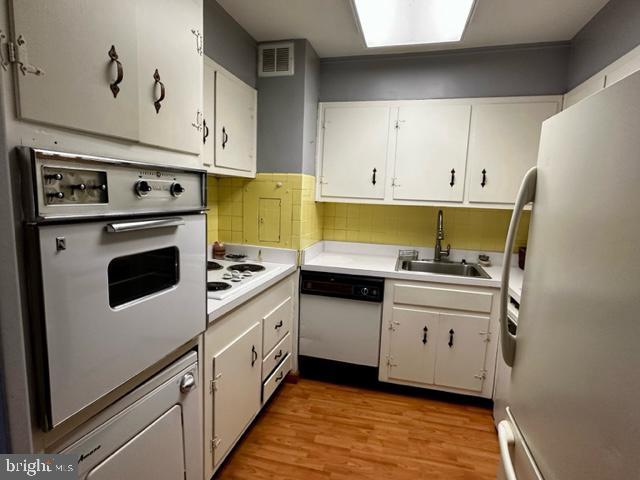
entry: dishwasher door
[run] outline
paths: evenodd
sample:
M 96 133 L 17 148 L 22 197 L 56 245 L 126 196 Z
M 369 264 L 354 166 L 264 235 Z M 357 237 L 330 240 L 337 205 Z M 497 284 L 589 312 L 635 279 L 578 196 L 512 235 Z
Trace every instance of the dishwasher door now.
M 300 298 L 300 323 L 299 354 L 305 356 L 325 359 L 360 365 L 378 367 L 379 351 L 382 304 L 377 302 L 370 302 L 325 296 L 302 294 Z

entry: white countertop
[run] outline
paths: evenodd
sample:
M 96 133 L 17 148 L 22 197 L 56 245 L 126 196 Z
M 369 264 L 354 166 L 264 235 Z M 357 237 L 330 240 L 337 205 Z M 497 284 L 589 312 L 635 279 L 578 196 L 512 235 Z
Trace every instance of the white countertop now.
M 255 279 L 244 288 L 237 288 L 237 291 L 223 299 L 219 300 L 207 298 L 207 316 L 209 324 L 272 286 L 296 271 L 297 252 L 294 250 L 226 244 L 227 253 L 240 253 L 248 255 L 249 260 L 256 260 L 259 250 L 261 254 L 261 261 L 269 262 L 270 266 L 269 270 Z
M 499 288 L 502 271 L 501 260 L 502 254 L 498 252 L 488 252 L 495 263 L 490 267 L 482 267 L 491 278 L 464 277 L 421 272 L 395 271 L 398 249 L 417 249 L 413 247 L 405 247 L 385 245 L 378 245 L 344 242 L 337 242 L 321 241 L 303 251 L 301 266 L 302 270 L 361 275 L 397 279 L 489 287 Z M 511 267 L 509 293 L 519 302 L 521 294 L 523 277 L 524 272 L 517 267 Z M 452 259 L 458 261 L 466 257 L 470 263 L 476 261 L 478 252 L 460 251 L 452 252 Z M 421 258 L 430 258 L 428 249 L 419 249 Z

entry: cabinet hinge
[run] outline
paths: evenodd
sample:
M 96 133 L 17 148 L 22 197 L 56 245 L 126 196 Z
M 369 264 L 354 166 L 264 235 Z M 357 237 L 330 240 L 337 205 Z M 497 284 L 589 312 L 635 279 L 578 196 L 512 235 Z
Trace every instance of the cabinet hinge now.
M 484 342 L 490 342 L 491 340 L 491 332 L 487 331 L 483 332 L 479 332 L 479 335 L 485 336 Z
M 202 130 L 203 126 L 203 113 L 198 109 L 196 113 L 196 121 L 191 124 L 199 133 Z
M 387 355 L 386 358 L 386 362 L 388 367 L 395 367 L 398 365 L 394 363 L 393 362 L 393 358 L 391 355 Z
M 396 330 L 396 326 L 400 325 L 400 322 L 396 321 L 390 321 L 389 324 L 389 330 L 394 331 Z
M 400 127 L 400 122 L 397 120 L 396 119 L 395 125 L 395 129 L 399 129 Z
M 398 179 L 395 177 L 391 179 L 393 180 L 392 181 L 391 186 L 394 187 L 399 187 L 402 186 L 398 183 L 397 182 Z
M 196 49 L 197 53 L 201 56 L 203 55 L 203 36 L 199 30 L 197 29 L 191 29 L 192 34 L 196 37 Z
M 319 180 L 319 184 L 322 185 L 327 184 L 326 180 L 325 182 L 325 178 L 324 176 L 320 176 Z
M 26 42 L 25 38 L 21 35 L 19 35 L 15 42 L 7 41 L 7 35 L 0 29 L 0 66 L 7 72 L 9 64 L 15 64 L 23 75 L 30 74 L 38 76 L 42 76 L 46 73 L 40 68 L 28 63 L 28 58 Z
M 474 374 L 474 378 L 482 380 L 486 379 L 486 373 L 487 371 L 483 369 L 484 370 L 480 370 L 480 373 L 475 375 Z
M 210 394 L 213 394 L 216 390 L 217 392 L 217 384 L 219 379 L 221 378 L 222 374 L 220 374 L 222 373 L 218 374 L 214 377 L 215 378 L 210 380 Z
M 219 445 L 221 441 L 219 437 L 216 436 L 211 440 L 210 445 L 210 452 L 212 453 Z

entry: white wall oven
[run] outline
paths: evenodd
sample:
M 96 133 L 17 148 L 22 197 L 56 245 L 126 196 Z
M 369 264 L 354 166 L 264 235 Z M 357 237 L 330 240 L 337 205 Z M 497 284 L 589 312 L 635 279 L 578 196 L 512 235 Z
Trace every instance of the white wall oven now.
M 27 274 L 31 323 L 38 374 L 41 425 L 44 430 L 54 428 L 168 355 L 203 331 L 205 327 L 206 305 L 205 184 L 205 175 L 202 171 L 171 168 L 40 150 L 22 149 L 20 155 L 24 173 L 22 187 L 26 206 Z

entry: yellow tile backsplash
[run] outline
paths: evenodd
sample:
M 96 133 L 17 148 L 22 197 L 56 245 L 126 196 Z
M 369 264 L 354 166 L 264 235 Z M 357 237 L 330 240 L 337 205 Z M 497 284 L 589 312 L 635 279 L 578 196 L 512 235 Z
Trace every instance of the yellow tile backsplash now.
M 244 243 L 302 249 L 320 240 L 333 240 L 423 246 L 430 246 L 434 242 L 438 207 L 328 203 L 315 202 L 315 177 L 302 174 L 281 174 L 260 173 L 253 179 L 208 177 L 207 235 L 210 243 L 217 239 L 224 242 Z M 445 244 L 450 243 L 454 249 L 499 251 L 503 249 L 511 214 L 510 210 L 444 207 Z M 524 211 L 515 246 L 526 245 L 530 213 Z

